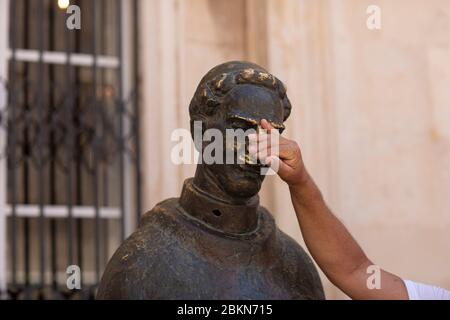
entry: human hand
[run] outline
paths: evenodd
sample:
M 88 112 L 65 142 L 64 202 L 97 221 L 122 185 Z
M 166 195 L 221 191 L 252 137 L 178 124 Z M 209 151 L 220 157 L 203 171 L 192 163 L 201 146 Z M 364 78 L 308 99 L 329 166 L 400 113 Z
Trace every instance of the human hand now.
M 304 165 L 299 145 L 293 140 L 282 137 L 277 130 L 273 128 L 267 120 L 263 119 L 261 121 L 261 127 L 267 131 L 263 134 L 255 134 L 249 135 L 250 144 L 249 151 L 250 154 L 260 160 L 261 163 L 271 166 L 285 182 L 291 187 L 302 185 L 306 180 L 308 176 L 306 169 Z

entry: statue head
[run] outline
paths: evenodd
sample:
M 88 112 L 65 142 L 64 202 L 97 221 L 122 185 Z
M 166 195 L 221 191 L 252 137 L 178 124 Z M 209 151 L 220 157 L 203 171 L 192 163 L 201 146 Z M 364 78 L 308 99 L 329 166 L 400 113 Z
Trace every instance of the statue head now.
M 245 163 L 240 163 L 227 164 L 225 160 L 225 152 L 232 152 L 237 155 L 240 148 L 246 148 L 242 145 L 234 142 L 226 141 L 226 129 L 241 129 L 245 132 L 249 129 L 257 130 L 261 120 L 266 119 L 275 128 L 281 132 L 284 128 L 283 124 L 290 114 L 291 105 L 286 95 L 286 89 L 283 83 L 260 66 L 250 62 L 232 61 L 217 66 L 212 69 L 202 78 L 192 99 L 189 108 L 191 128 L 191 133 L 194 134 L 194 121 L 201 121 L 203 134 L 207 129 L 217 129 L 223 134 L 223 163 L 202 164 L 196 169 L 202 171 L 204 177 L 208 177 L 222 192 L 231 198 L 248 198 L 256 195 L 259 191 L 265 176 L 261 174 L 261 164 L 252 162 L 246 156 Z M 196 145 L 197 150 L 202 154 L 207 142 Z

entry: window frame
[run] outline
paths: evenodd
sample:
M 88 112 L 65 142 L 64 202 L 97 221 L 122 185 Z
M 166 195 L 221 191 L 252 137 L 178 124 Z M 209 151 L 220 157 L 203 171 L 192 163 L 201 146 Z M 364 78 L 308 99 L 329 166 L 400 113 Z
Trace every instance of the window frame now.
M 73 66 L 86 67 L 93 67 L 95 63 L 98 68 L 121 69 L 121 78 L 119 83 L 121 95 L 120 100 L 125 102 L 132 93 L 133 84 L 132 71 L 133 48 L 129 43 L 133 40 L 130 36 L 132 29 L 132 1 L 120 0 L 122 8 L 121 15 L 122 23 L 120 39 L 121 39 L 121 57 L 117 56 L 97 55 L 94 62 L 94 54 L 76 53 L 69 53 L 57 51 L 44 51 L 41 57 L 38 49 L 14 49 L 16 62 L 39 62 L 42 58 L 44 64 L 64 65 L 68 63 Z M 8 281 L 8 273 L 7 248 L 8 244 L 7 231 L 7 219 L 12 215 L 13 207 L 7 201 L 7 157 L 1 155 L 5 149 L 7 141 L 7 131 L 0 128 L 0 299 L 5 298 Z M 6 82 L 8 78 L 8 66 L 13 54 L 9 44 L 10 0 L 0 0 L 0 79 Z M 136 224 L 133 212 L 135 208 L 131 203 L 133 171 L 132 161 L 124 155 L 124 204 L 123 213 L 125 238 L 132 232 Z M 45 218 L 65 218 L 69 216 L 69 207 L 62 205 L 49 205 L 45 204 L 43 208 L 43 214 Z M 41 209 L 39 205 L 31 205 L 16 203 L 15 208 L 16 217 L 39 217 Z M 96 214 L 95 206 L 84 205 L 80 206 L 71 205 L 72 218 L 95 218 Z M 99 207 L 99 213 L 100 219 L 121 219 L 121 206 L 110 206 L 108 207 Z M 0 84 L 0 108 L 6 107 L 8 93 L 6 87 Z M 131 127 L 130 120 L 123 114 L 123 133 L 128 132 Z

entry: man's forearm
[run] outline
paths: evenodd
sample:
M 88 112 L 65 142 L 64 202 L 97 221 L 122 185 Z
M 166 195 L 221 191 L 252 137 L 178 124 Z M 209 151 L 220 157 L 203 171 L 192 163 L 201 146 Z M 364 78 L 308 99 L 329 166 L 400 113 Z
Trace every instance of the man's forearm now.
M 321 193 L 308 173 L 302 184 L 290 187 L 292 200 L 304 239 L 307 246 L 314 259 L 318 264 L 330 280 L 339 282 L 343 275 L 354 272 L 357 268 L 369 261 L 363 251 L 344 226 L 332 213 L 324 201 Z
M 316 262 L 329 279 L 333 283 L 349 296 L 354 299 L 409 299 L 402 279 L 395 275 L 380 269 L 381 287 L 375 290 L 368 288 L 367 283 L 368 276 L 367 269 L 372 264 L 356 241 L 341 222 L 335 217 L 326 204 L 321 193 L 308 173 L 305 170 L 305 179 L 300 183 L 290 187 L 291 197 L 305 242 L 311 254 Z

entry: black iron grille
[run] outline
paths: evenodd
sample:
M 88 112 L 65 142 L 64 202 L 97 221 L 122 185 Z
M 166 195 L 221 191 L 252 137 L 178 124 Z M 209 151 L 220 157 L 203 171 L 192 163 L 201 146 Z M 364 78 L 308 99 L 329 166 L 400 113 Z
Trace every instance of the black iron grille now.
M 0 81 L 7 94 L 6 103 L 0 107 L 0 134 L 6 135 L 6 146 L 0 152 L 0 159 L 7 161 L 7 251 L 5 255 L 7 262 L 7 297 L 13 299 L 44 299 L 93 298 L 104 267 L 111 254 L 126 234 L 126 221 L 132 221 L 130 229 L 139 218 L 140 209 L 138 94 L 137 1 L 109 0 L 87 0 L 69 1 L 81 8 L 81 30 L 69 30 L 66 26 L 67 12 L 58 7 L 58 0 L 10 0 L 8 77 Z M 82 269 L 82 290 L 69 290 L 66 285 L 66 268 L 70 265 L 77 265 Z M 132 47 L 124 45 L 124 38 L 131 39 Z M 123 5 L 129 6 L 130 10 L 124 10 Z M 125 29 L 125 18 L 129 23 Z

